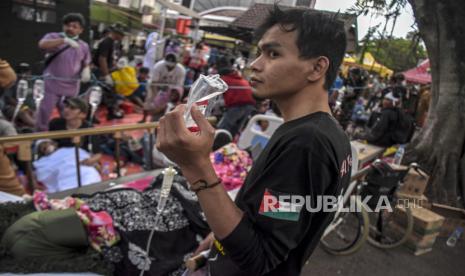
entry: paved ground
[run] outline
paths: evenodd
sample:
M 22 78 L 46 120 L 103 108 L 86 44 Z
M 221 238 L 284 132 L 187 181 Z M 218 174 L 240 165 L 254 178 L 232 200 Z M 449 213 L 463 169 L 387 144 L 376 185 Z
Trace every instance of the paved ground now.
M 346 256 L 334 256 L 328 254 L 320 248 L 316 250 L 303 270 L 302 275 L 318 275 L 331 276 L 335 275 L 352 276 L 376 275 L 387 276 L 401 276 L 405 275 L 412 276 L 436 276 L 441 275 L 454 276 L 465 275 L 465 239 L 462 237 L 454 248 L 446 246 L 446 238 L 439 238 L 438 236 L 433 251 L 420 256 L 414 256 L 409 249 L 404 247 L 388 250 L 384 250 L 373 247 L 367 243 L 363 246 L 361 250 L 352 255 Z

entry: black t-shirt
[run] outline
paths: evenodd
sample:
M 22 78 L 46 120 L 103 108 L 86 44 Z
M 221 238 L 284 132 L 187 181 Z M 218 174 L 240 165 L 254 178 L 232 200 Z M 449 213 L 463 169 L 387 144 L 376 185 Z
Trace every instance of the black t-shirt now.
M 107 61 L 108 67 L 110 70 L 113 66 L 113 62 L 114 44 L 114 40 L 109 37 L 105 37 L 99 44 L 97 49 L 94 54 L 93 59 L 93 63 L 99 68 L 100 68 L 99 59 L 100 56 L 106 57 Z
M 280 200 L 285 196 L 298 195 L 311 198 L 312 207 L 318 195 L 340 195 L 342 187 L 347 187 L 350 180 L 351 160 L 351 150 L 348 138 L 332 116 L 323 112 L 317 112 L 285 123 L 278 128 L 250 171 L 245 182 L 236 199 L 236 204 L 244 213 L 243 219 L 228 237 L 214 242 L 209 258 L 209 268 L 211 275 L 299 275 L 302 268 L 318 244 L 323 232 L 334 216 L 333 212 L 309 212 L 305 206 L 299 211 L 295 210 L 288 212 Z M 277 196 L 279 214 L 266 212 L 263 201 L 265 195 Z
M 359 138 L 368 140 L 368 143 L 384 147 L 389 147 L 397 143 L 394 137 L 395 131 L 397 127 L 399 119 L 399 108 L 394 107 L 392 108 L 383 108 L 380 114 L 374 123 L 373 126 L 368 133 Z
M 85 136 L 81 137 L 81 141 L 80 148 L 90 152 L 90 148 L 92 149 L 91 153 L 101 153 L 100 145 L 102 142 L 102 136 L 94 135 L 92 136 Z M 67 130 L 66 124 L 66 120 L 62 118 L 55 118 L 49 122 L 49 130 L 52 131 L 63 130 Z M 59 148 L 66 147 L 74 147 L 73 141 L 69 138 L 64 138 L 60 139 L 54 139 L 57 143 Z M 79 128 L 79 129 L 90 128 L 93 126 L 86 121 L 85 120 Z M 92 146 L 89 145 L 92 144 Z

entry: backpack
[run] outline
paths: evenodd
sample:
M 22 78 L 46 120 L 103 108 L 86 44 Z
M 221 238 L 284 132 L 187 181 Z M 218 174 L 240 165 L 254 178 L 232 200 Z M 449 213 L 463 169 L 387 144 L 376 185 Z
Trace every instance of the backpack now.
M 410 115 L 399 109 L 398 112 L 397 121 L 396 126 L 393 132 L 392 137 L 393 141 L 398 144 L 403 144 L 408 143 L 411 139 L 414 133 L 415 129 L 415 123 L 414 118 Z

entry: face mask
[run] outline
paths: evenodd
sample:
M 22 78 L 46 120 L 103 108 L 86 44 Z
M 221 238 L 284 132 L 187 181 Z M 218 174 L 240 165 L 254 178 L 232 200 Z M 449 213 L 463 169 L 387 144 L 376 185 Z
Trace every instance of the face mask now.
M 56 146 L 52 144 L 48 146 L 45 151 L 45 155 L 48 155 L 54 152 L 56 148 Z
M 77 35 L 73 37 L 72 37 L 68 35 L 64 32 L 62 32 L 61 35 L 62 37 L 66 37 L 71 39 L 76 40 L 79 38 L 79 35 Z
M 165 61 L 166 66 L 169 68 L 173 68 L 177 65 L 175 64 L 177 63 L 169 61 Z

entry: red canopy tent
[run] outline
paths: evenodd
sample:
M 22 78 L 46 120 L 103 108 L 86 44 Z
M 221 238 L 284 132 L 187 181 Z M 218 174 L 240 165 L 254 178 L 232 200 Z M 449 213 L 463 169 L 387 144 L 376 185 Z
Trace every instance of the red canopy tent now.
M 402 73 L 407 81 L 410 82 L 421 84 L 427 84 L 432 82 L 432 78 L 430 72 L 430 64 L 429 59 L 426 59 L 426 60 L 422 62 L 416 67 L 406 71 Z

